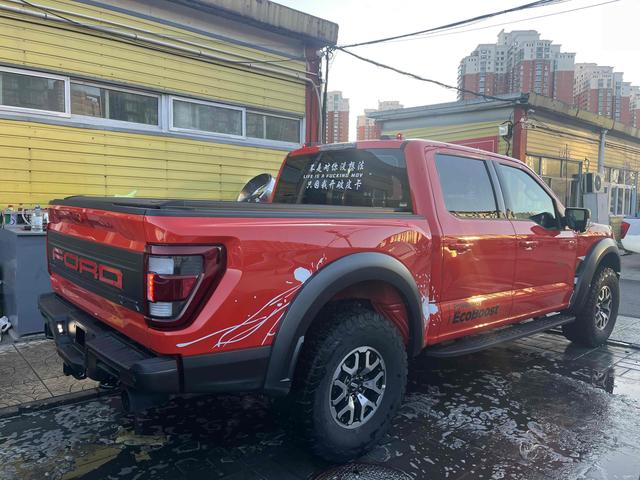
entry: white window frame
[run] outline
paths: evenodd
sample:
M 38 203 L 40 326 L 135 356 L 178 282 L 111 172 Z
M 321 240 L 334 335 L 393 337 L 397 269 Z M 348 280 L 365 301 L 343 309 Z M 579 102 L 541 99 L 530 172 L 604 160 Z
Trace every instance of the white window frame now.
M 257 110 L 247 109 L 245 113 L 250 113 L 264 116 L 265 118 L 263 125 L 264 130 L 266 135 L 266 117 L 268 116 L 280 118 L 297 121 L 299 122 L 298 142 L 291 142 L 283 140 L 279 140 L 253 137 L 247 136 L 247 139 L 256 140 L 266 142 L 276 142 L 280 144 L 299 145 L 303 143 L 301 139 L 304 138 L 304 122 L 303 118 L 294 116 L 270 113 Z M 246 121 L 245 123 L 245 133 L 246 131 Z
M 246 139 L 246 108 L 213 102 L 176 96 L 168 96 L 168 124 L 169 131 L 179 132 L 208 137 L 218 137 L 240 139 Z M 192 103 L 239 111 L 241 112 L 241 135 L 232 134 L 178 127 L 174 125 L 174 101 L 181 101 L 187 103 Z
M 19 69 L 8 67 L 0 66 L 0 72 L 5 72 L 18 74 L 28 76 L 44 78 L 55 80 L 60 80 L 64 82 L 64 111 L 62 112 L 40 109 L 12 106 L 0 104 L 0 110 L 26 114 L 35 114 L 70 118 L 70 77 L 52 74 L 37 72 L 25 69 Z
M 103 83 L 78 80 L 71 78 L 70 83 L 104 89 L 128 93 L 155 98 L 157 99 L 158 109 L 157 116 L 159 121 L 155 125 L 100 117 L 79 114 L 75 114 L 70 110 L 70 115 L 72 119 L 77 118 L 88 124 L 119 127 L 123 127 L 148 130 L 158 131 L 162 129 L 164 109 L 164 104 L 161 94 L 156 94 L 144 91 L 126 88 L 116 87 Z

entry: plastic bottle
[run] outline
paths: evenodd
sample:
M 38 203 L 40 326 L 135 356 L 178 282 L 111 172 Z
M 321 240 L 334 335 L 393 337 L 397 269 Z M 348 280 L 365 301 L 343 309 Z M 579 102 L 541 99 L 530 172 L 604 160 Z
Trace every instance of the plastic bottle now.
M 43 214 L 40 205 L 36 205 L 32 215 L 31 222 L 31 231 L 38 233 L 43 232 Z
M 17 216 L 15 211 L 13 205 L 8 205 L 4 212 L 4 226 L 16 226 L 17 224 Z
M 5 209 L 3 213 L 3 227 L 9 226 L 11 223 L 11 216 L 13 211 L 13 207 L 12 205 L 8 205 Z
M 25 222 L 24 216 L 25 212 L 25 211 L 21 202 L 18 206 L 16 218 L 16 225 L 24 224 Z

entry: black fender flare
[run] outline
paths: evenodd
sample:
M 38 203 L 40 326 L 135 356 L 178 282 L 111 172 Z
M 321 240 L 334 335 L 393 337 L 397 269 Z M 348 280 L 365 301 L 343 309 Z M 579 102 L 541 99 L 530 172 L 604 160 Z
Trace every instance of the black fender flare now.
M 386 254 L 371 252 L 350 254 L 329 264 L 307 279 L 296 295 L 281 321 L 273 343 L 264 386 L 265 392 L 276 395 L 283 395 L 289 392 L 295 367 L 304 341 L 304 337 L 313 320 L 322 307 L 339 292 L 348 287 L 364 281 L 376 280 L 385 282 L 396 288 L 402 296 L 408 310 L 410 342 L 407 353 L 411 356 L 417 355 L 423 347 L 423 326 L 421 300 L 415 280 L 409 269 L 398 260 Z
M 619 274 L 621 268 L 619 252 L 617 245 L 614 239 L 607 237 L 594 244 L 578 267 L 576 274 L 577 279 L 572 297 L 570 303 L 570 309 L 574 309 L 575 307 L 583 304 L 591 286 L 595 274 L 604 259 L 609 255 L 614 255 L 615 259 L 613 266 L 614 270 Z

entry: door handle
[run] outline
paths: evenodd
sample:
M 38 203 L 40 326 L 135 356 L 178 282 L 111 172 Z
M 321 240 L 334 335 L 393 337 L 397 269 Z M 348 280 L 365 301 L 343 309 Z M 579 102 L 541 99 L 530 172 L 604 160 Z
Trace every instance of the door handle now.
M 529 251 L 533 250 L 538 246 L 538 242 L 533 240 L 524 240 L 519 242 L 520 245 L 524 250 Z
M 449 250 L 451 250 L 455 251 L 460 254 L 467 252 L 471 250 L 473 244 L 469 242 L 459 241 L 451 241 L 446 243 Z

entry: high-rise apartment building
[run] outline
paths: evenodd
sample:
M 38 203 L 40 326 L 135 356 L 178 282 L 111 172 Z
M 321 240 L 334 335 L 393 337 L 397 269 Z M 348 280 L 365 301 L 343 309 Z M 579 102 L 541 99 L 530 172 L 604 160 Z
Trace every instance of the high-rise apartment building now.
M 326 143 L 332 143 L 347 142 L 349 137 L 349 99 L 344 98 L 341 91 L 331 91 L 327 93 L 327 102 L 325 126 L 326 130 Z
M 630 114 L 631 120 L 630 125 L 636 128 L 640 128 L 640 86 L 631 86 L 630 101 Z
M 487 95 L 496 95 L 514 93 L 535 93 L 563 101 L 570 104 L 573 100 L 574 63 L 575 53 L 560 52 L 560 45 L 554 44 L 549 40 L 542 40 L 536 30 L 527 30 L 507 32 L 503 31 L 499 33 L 497 44 L 481 44 L 468 56 L 461 60 L 458 72 L 458 86 L 463 89 Z M 459 100 L 467 100 L 477 98 L 473 93 L 459 92 Z
M 368 117 L 367 114 L 378 111 L 392 110 L 404 108 L 399 101 L 378 101 L 378 109 L 364 109 L 364 115 L 357 116 L 357 140 L 365 140 L 378 139 L 380 136 L 380 131 L 376 124 L 374 119 Z
M 623 72 L 613 72 L 613 67 L 607 66 L 601 66 L 594 63 L 577 63 L 575 67 L 574 100 L 574 105 L 581 109 L 612 118 L 624 124 L 629 125 L 633 124 L 631 105 L 632 88 L 630 82 L 623 82 Z

